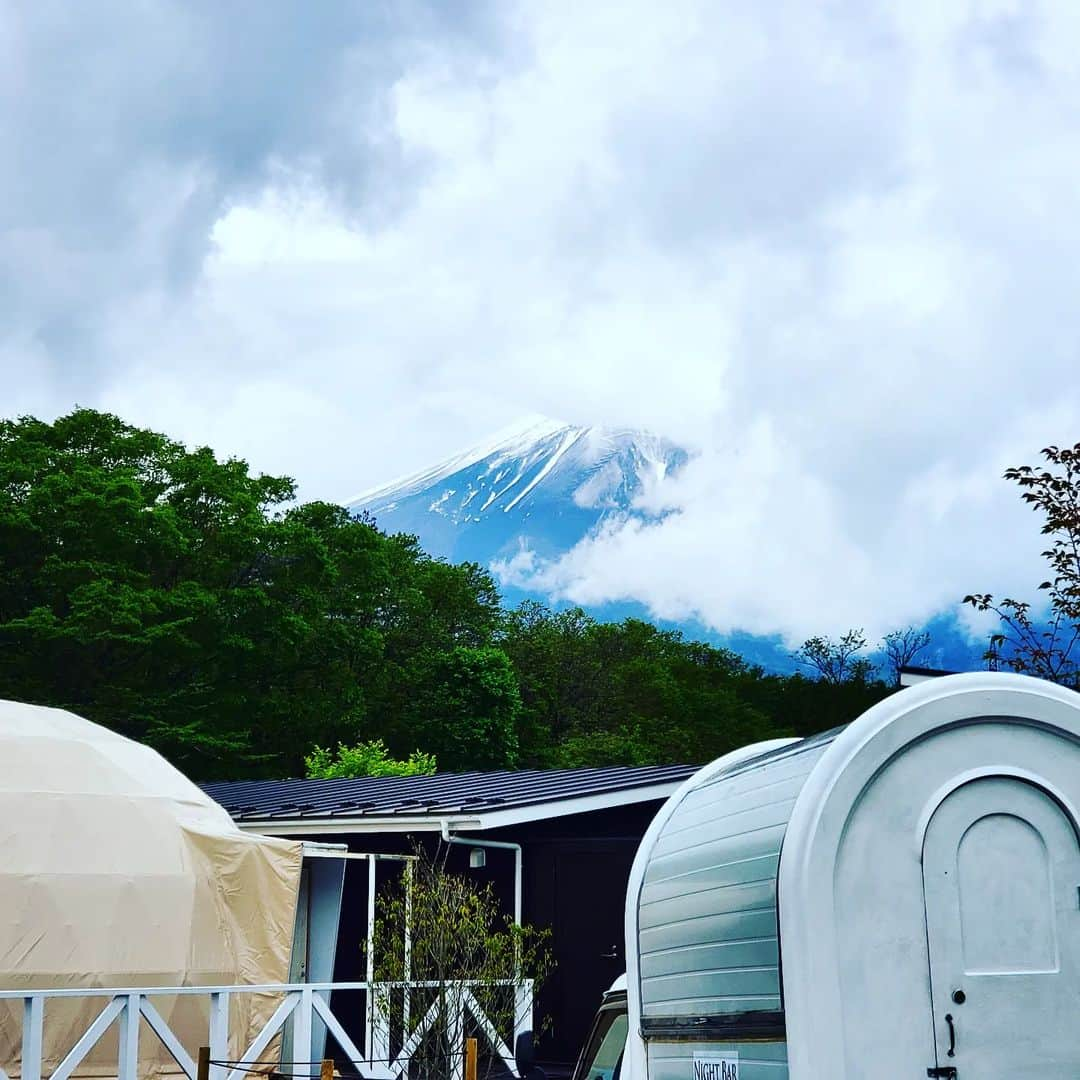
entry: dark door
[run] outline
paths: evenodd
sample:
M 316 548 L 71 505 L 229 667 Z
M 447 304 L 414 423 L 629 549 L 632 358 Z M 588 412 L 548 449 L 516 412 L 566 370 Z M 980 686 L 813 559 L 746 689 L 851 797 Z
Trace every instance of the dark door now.
M 553 953 L 557 965 L 542 1003 L 553 1024 L 543 1045 L 543 1057 L 552 1062 L 549 1072 L 555 1073 L 554 1063 L 562 1062 L 568 1073 L 577 1059 L 604 992 L 625 969 L 623 925 L 626 885 L 637 844 L 615 844 L 600 850 L 557 850 L 554 854 L 555 897 L 553 927 Z

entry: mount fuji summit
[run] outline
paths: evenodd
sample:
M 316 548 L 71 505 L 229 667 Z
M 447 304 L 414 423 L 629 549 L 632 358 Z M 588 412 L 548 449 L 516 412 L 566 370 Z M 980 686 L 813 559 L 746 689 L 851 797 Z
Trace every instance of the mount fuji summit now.
M 629 428 L 582 427 L 534 417 L 435 466 L 345 500 L 351 512 L 369 514 L 384 532 L 415 534 L 426 551 L 454 562 L 470 561 L 495 570 L 525 553 L 527 565 L 555 560 L 608 521 L 630 517 L 655 518 L 649 498 L 667 477 L 676 476 L 691 458 L 690 451 L 659 435 Z M 650 619 L 727 647 L 772 671 L 794 670 L 790 648 L 778 634 L 764 637 L 740 632 L 717 634 L 694 620 L 672 625 L 655 619 L 642 603 L 620 600 L 588 609 L 600 619 L 620 619 L 630 615 Z M 951 614 L 941 614 L 925 626 L 933 632 L 935 647 L 924 661 L 956 671 L 980 667 L 979 652 Z M 550 600 L 501 578 L 496 572 L 504 602 L 511 606 L 528 597 Z
M 426 552 L 455 562 L 470 561 L 494 570 L 504 603 L 511 607 L 528 597 L 550 603 L 550 598 L 504 579 L 498 568 L 525 554 L 540 563 L 556 559 L 606 522 L 633 516 L 653 519 L 657 516 L 640 504 L 668 477 L 677 475 L 692 454 L 664 437 L 638 429 L 576 426 L 541 418 L 527 421 L 433 467 L 355 496 L 344 504 L 354 513 L 370 515 L 384 532 L 416 534 Z M 667 624 L 654 618 L 642 602 L 614 601 L 586 609 L 603 621 L 635 616 L 731 647 L 774 671 L 792 668 L 790 653 L 778 638 L 757 638 L 747 634 L 718 635 L 692 620 L 685 624 Z
M 454 561 L 472 561 L 487 566 L 526 551 L 546 560 L 564 553 L 610 517 L 642 513 L 637 501 L 686 464 L 690 453 L 663 437 L 639 430 L 575 426 L 545 419 L 531 419 L 433 467 L 353 497 L 345 503 L 352 512 L 370 514 L 384 531 L 416 534 L 427 552 Z

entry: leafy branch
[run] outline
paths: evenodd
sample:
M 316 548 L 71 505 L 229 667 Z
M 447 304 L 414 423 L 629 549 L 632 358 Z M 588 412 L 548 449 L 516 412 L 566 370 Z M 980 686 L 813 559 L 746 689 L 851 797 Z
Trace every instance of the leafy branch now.
M 551 971 L 550 932 L 515 924 L 510 917 L 502 915 L 490 883 L 482 886 L 445 868 L 448 846 L 444 848 L 433 858 L 420 849 L 397 890 L 379 899 L 374 938 L 377 1011 L 397 1038 L 392 1053 L 419 1028 L 424 1018 L 435 1017 L 412 1055 L 415 1077 L 440 1078 L 453 1075 L 452 1064 L 460 1054 L 465 1036 L 478 1036 L 488 1071 L 502 1063 L 471 1012 L 474 1006 L 511 1047 L 516 1021 L 532 1018 L 518 1015 L 520 1009 L 532 1010 L 532 1002 L 516 992 L 521 980 L 532 980 L 534 993 Z
M 1051 538 L 1050 546 L 1041 553 L 1053 573 L 1037 587 L 1046 595 L 1047 619 L 1039 619 L 1031 603 L 1007 597 L 997 601 L 991 593 L 972 593 L 963 599 L 978 612 L 992 612 L 999 620 L 999 628 L 991 634 L 984 657 L 991 669 L 1003 667 L 1080 689 L 1080 497 L 1080 442 L 1072 447 L 1047 446 L 1041 453 L 1050 468 L 1016 467 L 1005 470 L 1004 477 L 1022 488 L 1022 500 L 1045 517 L 1040 533 Z

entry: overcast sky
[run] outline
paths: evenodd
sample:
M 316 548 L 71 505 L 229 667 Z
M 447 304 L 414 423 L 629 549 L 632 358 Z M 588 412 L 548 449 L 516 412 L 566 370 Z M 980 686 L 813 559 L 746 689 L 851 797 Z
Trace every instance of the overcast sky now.
M 1022 590 L 1037 581 L 1038 524 L 999 475 L 1005 465 L 1033 461 L 1043 444 L 1080 440 L 1080 6 L 1073 1 L 733 2 L 678 0 L 321 3 L 0 0 L 0 350 L 5 412 L 51 417 L 84 403 L 298 478 L 302 496 L 338 498 L 440 459 L 528 412 L 584 423 L 645 425 L 702 451 L 661 500 L 680 511 L 658 527 L 613 529 L 544 571 L 545 586 L 584 601 L 636 596 L 664 615 L 698 614 L 714 627 L 787 632 L 887 626 L 949 608 L 969 589 Z

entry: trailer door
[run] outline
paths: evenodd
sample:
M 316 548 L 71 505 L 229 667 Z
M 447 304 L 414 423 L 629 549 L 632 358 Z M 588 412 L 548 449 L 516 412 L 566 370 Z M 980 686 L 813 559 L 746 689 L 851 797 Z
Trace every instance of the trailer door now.
M 1080 851 L 1072 822 L 1046 791 L 1019 779 L 994 777 L 971 781 L 948 796 L 932 815 L 924 840 L 923 871 L 936 1058 L 929 1075 L 960 1080 L 1046 1080 L 1080 1075 L 1080 950 Z

